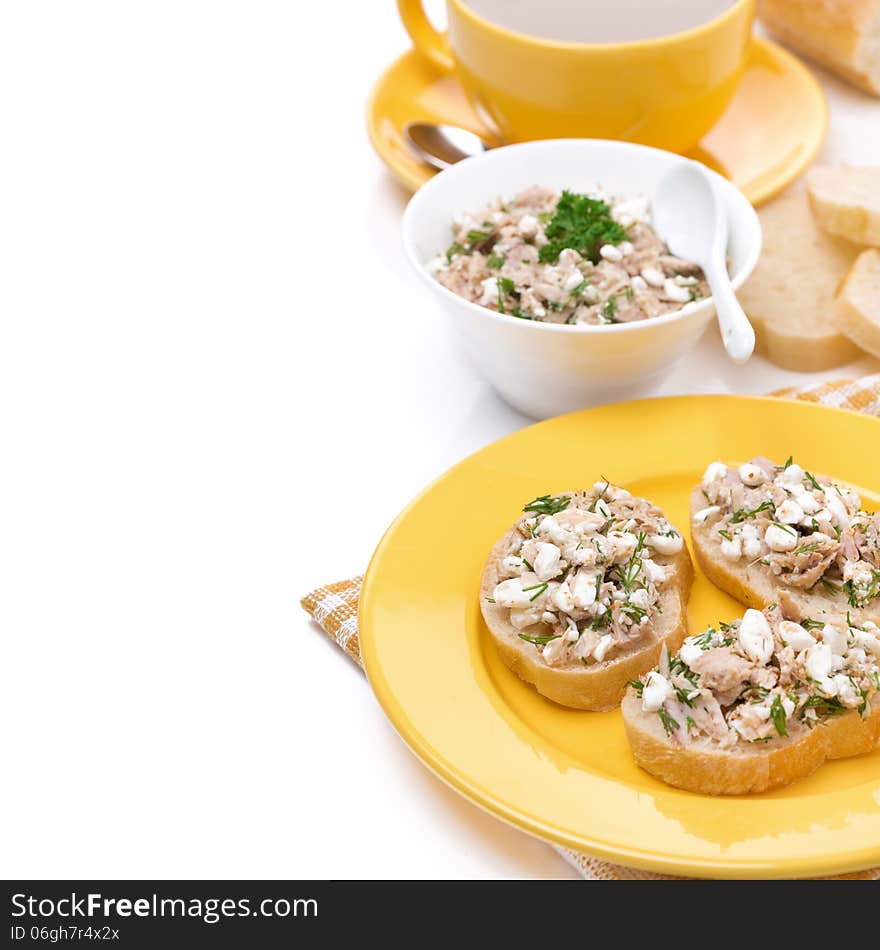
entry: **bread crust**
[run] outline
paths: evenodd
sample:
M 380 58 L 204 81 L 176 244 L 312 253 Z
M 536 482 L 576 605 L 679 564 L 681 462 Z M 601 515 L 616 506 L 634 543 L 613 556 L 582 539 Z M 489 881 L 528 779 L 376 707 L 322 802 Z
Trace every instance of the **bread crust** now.
M 801 725 L 789 736 L 758 744 L 737 744 L 728 749 L 719 748 L 707 740 L 698 740 L 681 746 L 667 736 L 657 715 L 643 711 L 641 702 L 633 689 L 629 689 L 621 705 L 627 738 L 638 765 L 667 784 L 693 792 L 712 795 L 735 795 L 761 792 L 791 784 L 810 775 L 826 761 L 864 754 L 880 747 L 880 695 L 873 695 L 864 721 L 854 709 L 811 728 Z
M 779 602 L 780 593 L 784 593 L 789 601 L 795 604 L 804 617 L 819 618 L 824 612 L 844 616 L 848 611 L 856 624 L 869 619 L 880 624 L 880 601 L 861 608 L 851 607 L 845 594 L 803 590 L 783 583 L 761 564 L 726 560 L 721 553 L 721 542 L 711 524 L 699 524 L 694 521 L 694 513 L 706 507 L 706 499 L 698 485 L 691 494 L 691 537 L 696 560 L 706 577 L 717 587 L 747 606 L 762 609 Z
M 581 710 L 606 711 L 618 707 L 629 682 L 656 665 L 664 641 L 671 652 L 677 650 L 687 635 L 687 605 L 694 576 L 694 568 L 686 546 L 674 557 L 654 556 L 657 563 L 672 568 L 670 579 L 660 592 L 661 613 L 652 640 L 638 649 L 590 666 L 577 663 L 553 667 L 546 664 L 535 645 L 521 639 L 519 633 L 540 633 L 540 624 L 523 632 L 510 623 L 507 609 L 488 601 L 500 579 L 500 564 L 519 536 L 514 528 L 501 538 L 492 549 L 484 568 L 481 580 L 480 601 L 483 617 L 504 664 L 545 697 L 564 706 Z
M 877 36 L 880 31 L 880 2 L 876 0 L 759 0 L 758 15 L 766 27 L 782 42 L 828 68 L 857 86 L 876 95 L 880 95 L 880 57 L 878 53 Z

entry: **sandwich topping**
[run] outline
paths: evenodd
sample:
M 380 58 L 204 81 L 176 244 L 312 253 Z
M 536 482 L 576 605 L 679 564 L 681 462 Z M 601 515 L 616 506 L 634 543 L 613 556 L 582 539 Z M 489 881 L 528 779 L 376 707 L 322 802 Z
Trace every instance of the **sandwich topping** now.
M 429 263 L 428 269 L 440 283 L 459 296 L 497 312 L 522 319 L 558 324 L 605 325 L 637 321 L 676 311 L 711 294 L 700 266 L 672 255 L 651 224 L 648 200 L 641 196 L 613 199 L 601 192 L 581 194 L 535 186 L 521 192 L 509 202 L 498 200 L 481 210 L 459 216 L 453 223 L 453 243 Z
M 590 491 L 538 497 L 523 507 L 524 515 L 515 526 L 515 535 L 499 567 L 500 582 L 495 587 L 489 601 L 509 610 L 509 619 L 523 640 L 534 645 L 549 666 L 588 666 L 606 661 L 651 637 L 661 591 L 669 579 L 669 560 L 683 550 L 683 540 L 657 507 L 606 481 L 596 483 Z
M 781 581 L 794 588 L 844 593 L 851 608 L 863 608 L 880 597 L 880 514 L 863 511 L 859 496 L 852 490 L 815 476 L 791 460 L 780 466 L 761 456 L 736 469 L 717 461 L 709 465 L 701 482 L 707 505 L 693 515 L 696 523 L 707 525 L 720 542 L 720 552 L 725 559 L 745 564 L 762 563 Z
M 677 655 L 670 658 L 664 644 L 658 667 L 631 684 L 641 699 L 643 711 L 657 714 L 667 735 L 678 745 L 704 739 L 726 749 L 739 743 L 758 743 L 787 737 L 794 731 L 813 727 L 853 709 L 865 718 L 880 688 L 880 629 L 870 621 L 854 626 L 849 615 L 796 621 L 787 619 L 783 608 L 772 606 L 763 611 L 748 609 L 742 618 L 686 639 Z

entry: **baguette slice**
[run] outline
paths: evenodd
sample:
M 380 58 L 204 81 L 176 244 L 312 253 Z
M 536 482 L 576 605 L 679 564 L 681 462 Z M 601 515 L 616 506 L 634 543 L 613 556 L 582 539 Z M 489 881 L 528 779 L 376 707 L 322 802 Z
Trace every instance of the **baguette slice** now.
M 682 746 L 667 735 L 657 715 L 643 711 L 641 701 L 631 688 L 621 704 L 627 738 L 637 764 L 666 783 L 689 791 L 710 795 L 735 795 L 761 792 L 790 784 L 808 776 L 828 760 L 846 758 L 871 752 L 880 746 L 880 695 L 873 695 L 865 720 L 854 709 L 811 729 L 803 725 L 791 730 L 787 738 L 780 737 L 761 744 L 739 744 L 724 750 L 706 739 L 696 740 Z
M 803 194 L 788 192 L 760 209 L 764 243 L 762 255 L 754 272 L 737 295 L 755 328 L 758 350 L 778 366 L 797 371 L 818 371 L 835 367 L 856 358 L 860 354 L 857 346 L 837 328 L 834 313 L 834 292 L 854 260 L 858 250 L 846 242 L 828 235 L 817 226 Z
M 807 177 L 808 194 L 814 217 L 824 231 L 860 245 L 880 247 L 880 166 L 817 166 L 810 171 Z
M 758 14 L 766 27 L 786 45 L 818 62 L 859 87 L 876 95 L 880 95 L 880 2 L 876 0 L 759 0 Z
M 691 494 L 691 537 L 696 560 L 706 576 L 716 587 L 729 594 L 742 604 L 759 609 L 782 602 L 793 616 L 814 617 L 827 613 L 844 615 L 849 611 L 855 622 L 868 620 L 880 624 L 880 599 L 860 608 L 852 607 L 843 591 L 828 591 L 820 585 L 811 591 L 786 585 L 761 564 L 744 561 L 730 562 L 721 553 L 721 541 L 712 524 L 697 524 L 692 516 L 707 505 L 699 485 Z
M 872 249 L 864 252 L 858 257 L 840 288 L 836 302 L 836 314 L 839 327 L 850 339 L 868 353 L 880 358 L 880 250 Z
M 880 632 L 875 628 L 854 629 L 847 614 L 826 614 L 807 626 L 782 603 L 762 611 L 746 610 L 742 617 L 687 639 L 676 657 L 663 655 L 657 669 L 632 684 L 622 704 L 625 730 L 637 764 L 669 784 L 704 794 L 747 794 L 787 785 L 809 775 L 827 760 L 869 753 L 880 745 Z
M 539 693 L 561 705 L 582 710 L 605 711 L 618 707 L 629 682 L 657 664 L 664 642 L 671 651 L 677 650 L 687 635 L 687 604 L 694 575 L 693 566 L 686 547 L 673 557 L 656 557 L 656 561 L 671 570 L 668 582 L 662 589 L 659 602 L 661 609 L 650 641 L 633 651 L 590 666 L 575 664 L 565 667 L 550 667 L 533 644 L 520 638 L 521 633 L 540 633 L 540 626 L 521 631 L 510 623 L 507 610 L 488 601 L 501 578 L 500 563 L 509 553 L 518 533 L 512 529 L 493 547 L 482 575 L 480 600 L 483 616 L 503 662 L 518 676 L 535 687 Z

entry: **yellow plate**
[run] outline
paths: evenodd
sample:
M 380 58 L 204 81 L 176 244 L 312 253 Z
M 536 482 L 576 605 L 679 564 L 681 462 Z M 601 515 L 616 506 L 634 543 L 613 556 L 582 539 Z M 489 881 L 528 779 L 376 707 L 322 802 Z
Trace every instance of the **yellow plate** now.
M 737 185 L 755 205 L 769 199 L 800 175 L 815 157 L 827 133 L 827 106 L 822 90 L 811 73 L 798 59 L 768 40 L 755 37 L 741 84 L 730 107 L 690 156 L 704 162 Z M 458 81 L 451 75 L 439 73 L 411 50 L 396 60 L 378 79 L 368 100 L 367 119 L 369 136 L 379 156 L 403 185 L 414 192 L 436 172 L 411 155 L 401 131 L 407 122 L 419 120 L 454 124 L 469 129 L 491 141 L 491 136 L 469 104 Z
M 826 764 L 811 777 L 782 790 L 752 796 L 713 798 L 673 789 L 636 767 L 630 756 L 619 711 L 598 714 L 568 710 L 542 698 L 501 664 L 482 621 L 478 600 L 480 574 L 490 547 L 510 526 L 526 501 L 540 494 L 584 487 L 603 476 L 659 503 L 675 525 L 687 528 L 688 494 L 710 460 L 744 460 L 758 453 L 780 460 L 791 454 L 809 469 L 830 474 L 861 488 L 868 504 L 875 504 L 880 453 L 880 420 L 806 403 L 751 397 L 700 396 L 617 404 L 561 417 L 519 431 L 474 454 L 442 476 L 404 510 L 382 539 L 366 575 L 359 618 L 362 654 L 371 685 L 391 722 L 422 761 L 454 788 L 499 817 L 542 837 L 615 862 L 674 874 L 728 877 L 802 877 L 841 873 L 880 864 L 880 753 Z M 744 609 L 698 575 L 689 609 L 690 631 L 740 615 Z

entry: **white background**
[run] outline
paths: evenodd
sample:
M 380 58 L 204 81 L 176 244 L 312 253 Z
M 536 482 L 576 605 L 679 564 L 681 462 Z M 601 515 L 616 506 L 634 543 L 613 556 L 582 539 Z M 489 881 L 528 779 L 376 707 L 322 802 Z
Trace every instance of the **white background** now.
M 313 586 L 360 572 L 388 521 L 423 484 L 467 453 L 525 424 L 462 363 L 402 257 L 397 226 L 407 197 L 373 155 L 364 132 L 364 101 L 373 78 L 408 44 L 391 3 L 33 0 L 5 3 L 0 18 L 0 445 L 3 765 L 0 870 L 5 877 L 548 877 L 572 873 L 549 848 L 483 814 L 428 775 L 393 734 L 356 667 L 306 621 L 297 599 Z M 823 77 L 834 107 L 826 158 L 876 162 L 880 153 L 880 104 Z M 762 391 L 799 379 L 756 360 L 744 371 L 729 366 L 712 334 L 666 391 Z

